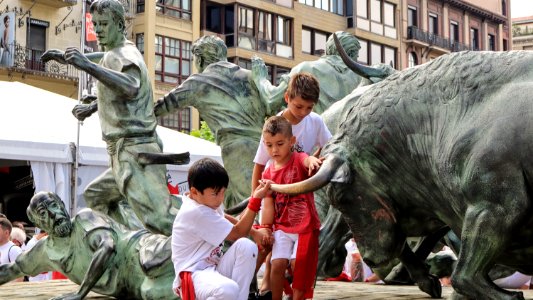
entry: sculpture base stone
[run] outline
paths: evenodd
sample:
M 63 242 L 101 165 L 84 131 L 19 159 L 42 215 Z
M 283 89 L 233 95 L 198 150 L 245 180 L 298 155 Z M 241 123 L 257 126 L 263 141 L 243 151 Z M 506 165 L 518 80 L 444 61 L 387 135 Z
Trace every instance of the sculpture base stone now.
M 384 285 L 363 283 L 333 282 L 317 281 L 314 300 L 338 299 L 349 300 L 375 300 L 379 299 L 398 300 L 430 299 L 428 295 L 422 292 L 415 286 L 390 286 Z M 50 280 L 52 281 L 8 283 L 0 288 L 0 299 L 21 300 L 23 299 L 42 300 L 48 299 L 63 294 L 76 291 L 78 287 L 77 285 L 68 280 Z M 115 298 L 100 295 L 96 293 L 92 292 L 84 299 L 90 299 L 109 300 Z M 452 292 L 452 287 L 443 287 L 443 299 L 449 298 Z M 525 298 L 533 300 L 533 290 L 523 290 Z

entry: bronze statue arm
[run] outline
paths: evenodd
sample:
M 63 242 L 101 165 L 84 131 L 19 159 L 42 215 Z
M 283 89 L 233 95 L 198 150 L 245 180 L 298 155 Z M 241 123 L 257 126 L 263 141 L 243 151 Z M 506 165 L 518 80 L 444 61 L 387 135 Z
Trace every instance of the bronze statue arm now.
M 118 93 L 125 96 L 129 99 L 133 98 L 138 94 L 140 87 L 140 73 L 138 68 L 134 65 L 129 65 L 121 72 L 102 67 L 99 65 L 88 60 L 87 59 L 84 63 L 80 64 L 78 68 L 93 76 L 103 84 Z
M 0 265 L 0 285 L 11 281 L 26 275 L 34 276 L 42 272 L 49 271 L 53 269 L 49 263 L 49 260 L 44 250 L 46 248 L 44 239 L 42 242 L 38 242 L 33 248 L 20 254 L 14 262 L 7 264 Z
M 90 291 L 98 281 L 106 270 L 115 254 L 115 243 L 113 235 L 110 231 L 104 230 L 98 230 L 90 235 L 89 238 L 90 247 L 95 251 L 87 271 L 81 284 L 77 295 L 81 297 L 80 299 L 84 298 Z
M 13 262 L 13 263 L 0 265 L 0 285 L 4 284 L 11 281 L 21 277 L 25 275 L 21 270 L 19 265 L 15 262 Z
M 155 104 L 154 108 L 154 112 L 156 116 L 162 116 L 170 113 L 176 110 L 188 105 L 182 103 L 188 103 L 195 95 L 191 88 L 185 87 L 184 88 L 183 84 L 172 90 L 162 98 L 159 99 Z
M 272 115 L 278 112 L 281 108 L 284 103 L 284 98 L 285 92 L 288 86 L 286 80 L 282 80 L 278 86 L 273 86 L 267 77 L 268 75 L 268 71 L 264 62 L 260 57 L 254 56 L 252 59 L 252 78 L 259 92 L 260 97 L 263 102 L 267 105 L 268 109 L 267 114 Z
M 140 72 L 137 66 L 131 64 L 124 67 L 121 71 L 117 71 L 103 67 L 93 62 L 76 48 L 70 47 L 64 53 L 64 60 L 78 69 L 86 72 L 91 75 L 103 84 L 117 93 L 123 95 L 128 99 L 134 98 L 138 94 L 140 87 Z M 46 52 L 43 58 L 45 58 Z
M 91 52 L 93 53 L 88 53 L 84 55 L 92 62 L 95 63 L 99 63 L 103 57 L 104 56 L 104 52 Z

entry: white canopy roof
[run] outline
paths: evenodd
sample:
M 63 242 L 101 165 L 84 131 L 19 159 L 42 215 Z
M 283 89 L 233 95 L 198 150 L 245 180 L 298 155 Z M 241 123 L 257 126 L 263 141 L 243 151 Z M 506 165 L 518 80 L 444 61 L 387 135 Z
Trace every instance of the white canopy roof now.
M 0 81 L 0 159 L 70 163 L 74 161 L 72 147 L 76 145 L 77 137 L 78 123 L 71 113 L 72 109 L 78 102 L 70 98 L 18 82 L 10 82 Z M 164 144 L 164 151 L 170 153 L 191 152 L 191 163 L 202 157 L 210 157 L 221 161 L 221 152 L 219 147 L 213 143 L 162 127 L 158 125 L 157 131 Z M 97 113 L 83 122 L 80 131 L 80 158 L 79 163 L 83 165 L 95 165 L 108 166 L 108 158 L 104 143 L 101 138 L 101 132 Z M 188 169 L 188 166 L 169 166 L 170 169 L 177 168 Z

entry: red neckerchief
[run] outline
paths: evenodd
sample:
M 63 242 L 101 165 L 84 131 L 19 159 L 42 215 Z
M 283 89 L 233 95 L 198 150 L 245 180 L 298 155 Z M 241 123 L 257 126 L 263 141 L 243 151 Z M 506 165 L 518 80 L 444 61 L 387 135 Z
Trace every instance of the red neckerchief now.
M 181 285 L 181 296 L 182 300 L 195 300 L 195 292 L 193 283 L 192 278 L 192 274 L 193 273 L 184 271 L 180 273 Z
M 319 233 L 318 229 L 310 232 L 298 234 L 298 248 L 297 248 L 294 274 L 293 279 L 292 288 L 303 291 L 305 299 L 309 299 L 313 298 L 315 280 L 316 276 L 318 260 L 318 253 L 319 245 L 318 241 Z

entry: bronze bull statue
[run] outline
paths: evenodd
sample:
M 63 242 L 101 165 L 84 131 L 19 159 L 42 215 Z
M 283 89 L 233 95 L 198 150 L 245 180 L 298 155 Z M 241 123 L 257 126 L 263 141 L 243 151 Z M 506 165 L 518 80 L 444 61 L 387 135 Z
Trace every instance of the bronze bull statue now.
M 340 121 L 333 137 L 321 153 L 327 157 L 318 173 L 308 180 L 290 185 L 274 185 L 273 189 L 279 192 L 294 194 L 313 191 L 325 186 L 330 204 L 341 212 L 352 233 L 367 264 L 375 268 L 386 265 L 398 257 L 421 288 L 435 298 L 440 296 L 439 282 L 427 272 L 422 260 L 406 246 L 406 236 L 431 236 L 446 226 L 459 235 L 462 245 L 452 279 L 455 299 L 523 299 L 522 293 L 501 289 L 490 280 L 488 273 L 496 265 L 503 265 L 527 274 L 533 273 L 533 163 L 529 152 L 533 147 L 533 51 L 512 52 L 463 52 L 442 56 L 429 63 L 399 72 L 372 86 L 358 96 L 349 95 L 339 105 L 346 106 L 337 117 Z

